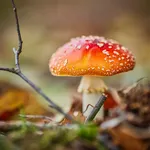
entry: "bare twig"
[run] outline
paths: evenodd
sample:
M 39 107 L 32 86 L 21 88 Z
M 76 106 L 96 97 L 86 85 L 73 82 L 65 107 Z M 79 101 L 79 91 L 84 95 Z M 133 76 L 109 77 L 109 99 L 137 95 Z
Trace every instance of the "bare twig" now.
M 21 35 L 19 21 L 17 11 L 16 4 L 15 6 L 14 0 L 10 0 L 12 1 L 12 5 L 15 16 L 16 24 L 16 28 L 18 36 L 18 48 L 17 49 L 13 48 L 13 50 L 15 57 L 15 63 L 16 69 L 15 67 L 16 71 L 20 72 L 19 55 L 21 54 L 22 50 L 22 43 L 23 43 Z
M 62 110 L 59 106 L 54 103 L 44 92 L 31 81 L 23 74 L 21 73 L 23 72 L 19 72 L 17 75 L 19 76 L 27 83 L 40 95 L 47 101 L 50 103 L 52 108 L 56 109 L 59 113 L 63 114 L 66 118 L 73 121 L 73 118 Z
M 130 90 L 138 86 L 141 81 L 145 79 L 149 79 L 147 77 L 143 77 L 139 79 L 135 82 L 129 86 L 125 87 L 122 89 L 117 92 L 120 92 L 124 94 L 127 94 Z
M 63 114 L 66 118 L 73 121 L 74 122 L 73 118 L 62 110 L 59 106 L 54 103 L 45 93 L 44 95 L 44 92 L 31 81 L 21 72 L 20 66 L 19 55 L 21 54 L 22 50 L 22 43 L 23 43 L 20 30 L 19 21 L 17 13 L 17 9 L 15 4 L 14 1 L 15 0 L 10 0 L 12 1 L 12 5 L 15 16 L 16 23 L 16 27 L 18 36 L 18 48 L 13 48 L 13 50 L 15 57 L 15 68 L 8 68 L 0 67 L 0 70 L 10 72 L 17 75 L 21 78 L 27 83 L 40 95 L 47 101 L 49 102 L 52 108 L 56 109 L 59 113 Z
M 58 126 L 55 124 L 51 124 L 47 123 L 49 124 L 41 123 L 35 123 L 27 121 L 24 122 L 20 121 L 12 121 L 8 122 L 0 121 L 0 131 L 10 131 L 18 129 L 20 129 L 25 125 L 28 127 L 33 127 L 33 126 L 39 129 L 45 129 L 54 128 Z
M 89 107 L 95 108 L 94 107 L 94 106 L 90 104 L 89 103 L 86 107 L 86 108 L 83 112 L 83 114 L 86 112 Z
M 0 70 L 5 71 L 16 74 L 16 72 L 14 68 L 10 68 L 0 67 Z
M 75 124 L 68 126 L 60 126 L 57 124 L 47 123 L 39 122 L 41 123 L 36 123 L 28 121 L 22 122 L 24 121 L 5 121 L 7 122 L 3 121 L 0 121 L 0 129 L 1 133 L 3 130 L 3 132 L 17 130 L 17 129 L 21 129 L 23 126 L 30 127 L 34 127 L 40 130 L 49 129 L 69 129 L 76 128 L 80 127 L 77 125 L 73 125 Z
M 19 41 L 18 46 L 17 52 L 18 50 L 18 55 L 21 53 L 22 49 L 22 43 L 23 43 L 21 35 L 19 21 L 17 11 L 16 4 L 15 6 L 14 0 L 12 0 L 12 5 L 15 16 L 16 23 L 16 27 L 18 36 L 18 43 Z M 18 62 L 19 62 L 19 61 L 18 60 Z
M 51 121 L 49 122 L 53 121 L 53 119 L 47 116 L 39 115 L 26 115 L 20 114 L 19 116 L 23 118 L 32 119 L 43 119 Z
M 94 119 L 96 115 L 99 111 L 102 106 L 107 98 L 107 96 L 103 93 L 98 101 L 89 115 L 86 119 L 85 122 L 86 123 L 93 120 Z

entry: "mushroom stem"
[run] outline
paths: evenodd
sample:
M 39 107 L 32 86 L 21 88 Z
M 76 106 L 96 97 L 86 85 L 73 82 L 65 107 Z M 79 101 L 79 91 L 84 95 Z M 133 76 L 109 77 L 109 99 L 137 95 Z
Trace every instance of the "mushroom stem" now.
M 80 84 L 78 88 L 78 92 L 82 92 L 83 94 L 83 113 L 86 109 L 86 112 L 84 114 L 85 117 L 89 116 L 89 115 L 93 109 L 92 107 L 88 107 L 87 109 L 87 107 L 89 104 L 93 106 L 95 106 L 101 96 L 103 92 L 105 92 L 106 89 L 107 91 L 107 87 L 101 78 L 100 78 L 96 76 L 83 76 L 81 80 Z M 104 115 L 103 105 L 100 110 L 97 114 L 96 117 L 102 119 L 103 119 Z

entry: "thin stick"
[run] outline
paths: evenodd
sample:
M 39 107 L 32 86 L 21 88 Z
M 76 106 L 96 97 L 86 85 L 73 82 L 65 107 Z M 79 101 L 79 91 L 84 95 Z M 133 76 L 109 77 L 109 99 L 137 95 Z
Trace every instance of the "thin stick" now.
M 17 11 L 16 4 L 15 6 L 14 0 L 10 0 L 12 1 L 12 5 L 15 16 L 16 24 L 16 28 L 18 36 L 18 47 L 17 49 L 13 48 L 13 50 L 15 58 L 15 68 L 8 68 L 0 67 L 0 70 L 10 72 L 17 75 L 21 78 L 28 84 L 40 95 L 48 102 L 50 103 L 52 108 L 56 109 L 59 113 L 63 114 L 65 117 L 73 122 L 75 122 L 71 116 L 66 113 L 57 105 L 45 94 L 44 93 L 43 91 L 30 80 L 21 72 L 20 66 L 19 55 L 21 54 L 22 50 L 22 43 L 23 43 L 20 30 L 19 21 Z
M 16 23 L 16 27 L 18 36 L 18 49 L 17 50 L 19 55 L 22 51 L 22 43 L 23 43 L 21 35 L 19 21 L 17 11 L 17 10 L 14 0 L 12 0 L 12 5 L 15 16 Z
M 91 112 L 87 118 L 86 117 L 85 123 L 92 121 L 94 119 L 96 115 L 99 111 L 102 106 L 107 98 L 107 96 L 103 93 L 98 101 Z
M 1 72 L 2 71 L 5 71 L 16 74 L 16 72 L 14 68 L 10 68 L 0 67 Z
M 28 121 L 24 122 L 20 121 L 12 121 L 8 122 L 0 121 L 0 131 L 10 131 L 18 129 L 20 129 L 25 125 L 28 127 L 33 127 L 33 126 L 37 128 L 43 130 L 41 129 L 46 129 L 53 128 L 57 127 L 57 126 L 53 124 L 49 124 L 48 122 L 48 124 L 42 123 L 33 123 Z
M 39 115 L 27 115 L 19 114 L 20 117 L 30 119 L 43 119 L 51 121 L 53 121 L 53 119 L 47 116 Z
M 42 122 L 38 123 L 27 121 L 24 122 L 20 121 L 5 121 L 7 122 L 3 121 L 0 121 L 0 130 L 1 132 L 5 132 L 17 130 L 21 129 L 23 126 L 30 127 L 34 127 L 40 130 L 51 129 L 73 129 L 71 128 L 75 127 L 74 125 L 66 126 L 59 126 L 58 124 L 44 123 Z M 78 128 L 80 126 L 76 126 Z
M 18 36 L 18 49 L 13 48 L 13 51 L 15 55 L 15 63 L 16 69 L 15 67 L 16 71 L 20 72 L 20 68 L 19 55 L 21 54 L 22 50 L 22 45 L 23 43 L 21 35 L 19 21 L 18 17 L 17 10 L 14 0 L 12 0 L 12 5 L 15 17 L 16 23 L 16 28 Z
M 23 74 L 21 73 L 23 72 L 19 72 L 17 75 L 19 76 L 27 83 L 40 95 L 47 101 L 51 104 L 51 107 L 55 109 L 60 113 L 64 115 L 67 119 L 74 121 L 72 117 L 63 111 L 62 108 L 55 104 L 42 90 L 38 87 L 30 80 Z
M 94 107 L 94 106 L 90 104 L 89 103 L 86 107 L 86 108 L 83 112 L 83 114 L 86 112 L 89 107 L 95 108 Z

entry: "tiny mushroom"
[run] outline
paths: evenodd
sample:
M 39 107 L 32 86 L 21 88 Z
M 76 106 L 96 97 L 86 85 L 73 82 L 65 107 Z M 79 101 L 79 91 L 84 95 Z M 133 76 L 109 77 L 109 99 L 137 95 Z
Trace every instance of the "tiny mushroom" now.
M 83 94 L 83 111 L 86 109 L 89 104 L 93 106 L 95 106 L 96 103 L 100 97 L 102 93 L 103 92 L 104 92 L 108 89 L 107 87 L 101 79 L 100 77 L 103 76 L 110 76 L 124 72 L 126 72 L 133 69 L 135 65 L 135 58 L 131 52 L 126 48 L 114 40 L 106 39 L 104 37 L 94 36 L 81 36 L 83 37 L 79 37 L 69 40 L 71 41 L 67 43 L 58 49 L 52 56 L 49 63 L 49 67 L 52 74 L 56 76 L 82 76 L 82 78 L 80 84 L 78 88 L 78 92 L 82 92 Z M 87 117 L 93 108 L 89 107 L 88 107 L 87 111 L 83 114 Z M 98 112 L 97 117 L 103 118 L 103 109 L 101 109 L 99 113 Z

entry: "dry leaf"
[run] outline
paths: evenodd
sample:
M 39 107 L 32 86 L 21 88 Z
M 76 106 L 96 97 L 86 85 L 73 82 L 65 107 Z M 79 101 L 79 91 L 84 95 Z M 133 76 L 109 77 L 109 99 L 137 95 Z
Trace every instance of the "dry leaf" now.
M 145 127 L 150 126 L 150 81 L 146 80 L 140 80 L 138 83 L 133 86 L 130 86 L 133 88 L 126 88 L 129 90 L 124 89 L 124 90 L 119 92 L 119 93 L 123 100 L 122 109 L 127 113 L 128 121 L 129 121 L 134 124 L 138 126 L 140 126 Z
M 81 97 L 73 96 L 73 99 L 71 107 L 68 113 L 70 115 L 74 118 L 73 119 L 77 120 L 75 121 L 84 122 L 85 120 L 85 118 L 82 113 L 82 102 Z M 61 122 L 60 120 L 60 125 L 63 125 L 73 123 L 71 121 L 65 118 L 63 118 Z
M 139 139 L 137 135 L 137 138 L 135 135 L 139 133 L 137 132 L 136 132 L 130 128 L 130 127 L 123 124 L 120 125 L 114 128 L 110 129 L 109 130 L 109 131 L 111 134 L 115 143 L 118 145 L 119 145 L 125 150 L 149 150 L 150 146 L 150 138 L 148 139 Z
M 4 81 L 0 81 L 0 120 L 4 120 L 17 119 L 21 109 L 23 109 L 23 110 L 25 114 L 40 115 L 47 115 L 52 116 L 53 114 L 44 108 L 39 102 L 35 95 L 29 91 L 25 89 L 19 87 L 10 83 Z

